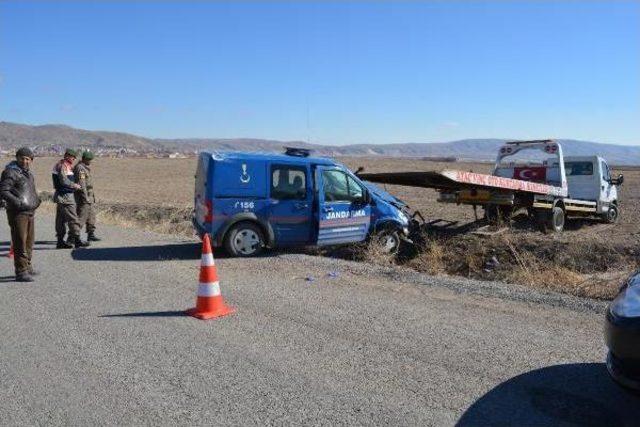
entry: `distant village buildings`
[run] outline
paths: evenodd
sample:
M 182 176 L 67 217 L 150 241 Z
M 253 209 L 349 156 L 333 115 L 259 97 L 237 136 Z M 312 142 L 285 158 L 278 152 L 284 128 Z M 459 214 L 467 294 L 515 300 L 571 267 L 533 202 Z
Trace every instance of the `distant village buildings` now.
M 41 157 L 53 157 L 62 156 L 67 148 L 73 148 L 79 151 L 92 151 L 97 157 L 118 158 L 129 158 L 133 157 L 146 158 L 159 158 L 182 159 L 196 156 L 200 150 L 193 150 L 177 151 L 160 149 L 138 150 L 120 146 L 104 146 L 99 148 L 88 146 L 83 146 L 71 147 L 57 144 L 55 145 L 40 145 L 30 146 L 36 156 Z M 16 148 L 11 148 L 5 149 L 0 146 L 0 157 L 12 157 L 15 153 Z

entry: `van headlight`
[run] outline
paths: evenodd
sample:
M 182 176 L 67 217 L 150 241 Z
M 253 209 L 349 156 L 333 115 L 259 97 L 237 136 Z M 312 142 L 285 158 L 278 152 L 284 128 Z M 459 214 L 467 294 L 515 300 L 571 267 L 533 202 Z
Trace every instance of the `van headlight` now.
M 403 212 L 401 211 L 399 211 L 399 215 L 398 215 L 400 219 L 404 225 L 408 224 L 409 220 L 408 216 Z
M 640 317 L 640 271 L 627 280 L 623 286 L 620 292 L 610 305 L 610 309 L 611 313 L 618 317 L 632 318 L 633 317 Z

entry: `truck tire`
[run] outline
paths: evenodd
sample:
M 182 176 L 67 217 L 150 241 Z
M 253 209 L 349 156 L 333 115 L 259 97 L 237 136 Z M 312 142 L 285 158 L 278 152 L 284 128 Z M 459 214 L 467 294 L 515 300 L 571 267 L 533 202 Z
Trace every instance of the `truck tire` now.
M 236 224 L 231 227 L 226 234 L 224 241 L 224 247 L 229 255 L 239 257 L 250 257 L 259 255 L 263 250 L 265 246 L 265 242 L 264 235 L 260 227 L 254 223 L 245 221 Z
M 552 211 L 548 213 L 548 221 L 547 230 L 555 232 L 562 232 L 564 228 L 565 222 L 565 214 L 563 209 L 558 206 L 554 206 Z
M 485 205 L 484 208 L 485 216 L 485 220 L 491 225 L 504 225 L 509 226 L 511 222 L 513 211 L 512 207 L 508 206 Z
M 612 204 L 613 205 L 610 205 L 608 210 L 602 217 L 605 222 L 611 224 L 615 223 L 618 219 L 619 215 L 618 207 L 616 205 Z

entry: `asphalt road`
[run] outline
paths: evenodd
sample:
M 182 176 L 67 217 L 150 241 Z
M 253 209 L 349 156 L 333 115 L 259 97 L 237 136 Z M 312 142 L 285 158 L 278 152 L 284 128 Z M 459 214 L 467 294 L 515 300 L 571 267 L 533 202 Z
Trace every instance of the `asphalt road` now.
M 337 424 L 416 425 L 638 425 L 640 397 L 626 393 L 609 380 L 604 366 L 603 303 L 532 292 L 514 286 L 424 276 L 411 272 L 296 254 L 279 254 L 248 260 L 218 258 L 218 269 L 226 302 L 238 308 L 236 315 L 206 322 L 183 316 L 181 311 L 195 304 L 200 247 L 178 238 L 113 227 L 100 228 L 104 240 L 86 250 L 54 250 L 52 218 L 40 215 L 37 221 L 37 248 L 34 262 L 42 272 L 34 284 L 13 283 L 10 260 L 0 258 L 0 425 L 192 424 L 259 425 Z M 0 221 L 0 252 L 7 252 L 8 228 L 5 220 Z

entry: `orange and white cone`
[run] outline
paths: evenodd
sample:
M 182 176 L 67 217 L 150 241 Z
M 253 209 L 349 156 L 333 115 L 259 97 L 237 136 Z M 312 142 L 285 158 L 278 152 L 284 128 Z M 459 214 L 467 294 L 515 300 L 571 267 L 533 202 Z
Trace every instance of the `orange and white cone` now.
M 226 305 L 221 294 L 219 281 L 211 247 L 209 235 L 205 234 L 203 240 L 201 264 L 197 297 L 196 307 L 191 309 L 187 310 L 187 314 L 200 319 L 205 320 L 223 316 L 234 313 L 235 309 Z
M 12 242 L 11 241 L 10 248 L 10 249 L 7 255 L 7 257 L 11 259 L 14 258 L 14 250 Z

